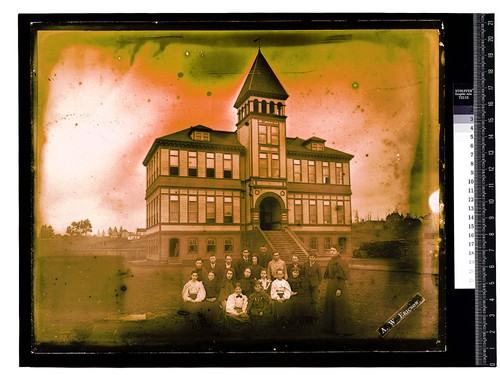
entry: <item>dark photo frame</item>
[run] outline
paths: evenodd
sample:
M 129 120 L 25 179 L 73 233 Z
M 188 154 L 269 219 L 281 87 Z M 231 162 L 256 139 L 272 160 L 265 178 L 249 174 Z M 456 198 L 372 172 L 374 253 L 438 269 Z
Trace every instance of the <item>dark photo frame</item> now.
M 474 290 L 454 288 L 453 187 L 452 154 L 453 88 L 456 84 L 472 85 L 472 15 L 468 14 L 88 14 L 20 14 L 19 21 L 21 221 L 32 223 L 29 231 L 21 225 L 20 248 L 20 366 L 112 367 L 327 366 L 474 366 Z M 232 255 L 234 278 L 244 283 L 243 251 L 260 256 L 262 247 L 281 256 L 287 269 L 294 254 L 305 269 L 311 254 L 319 266 L 319 284 L 301 267 L 301 282 L 292 287 L 292 267 L 287 275 L 292 292 L 304 293 L 303 302 L 270 302 L 268 325 L 256 326 L 259 316 L 226 317 L 229 291 L 224 300 L 217 291 L 215 304 L 195 304 L 181 297 L 188 286 L 193 271 L 208 286 L 209 256 L 215 255 L 222 270 L 225 255 Z M 270 257 L 264 266 L 274 280 L 276 267 Z M 221 285 L 225 270 L 216 272 Z M 248 301 L 253 289 L 243 289 Z M 196 267 L 200 257 L 205 271 Z

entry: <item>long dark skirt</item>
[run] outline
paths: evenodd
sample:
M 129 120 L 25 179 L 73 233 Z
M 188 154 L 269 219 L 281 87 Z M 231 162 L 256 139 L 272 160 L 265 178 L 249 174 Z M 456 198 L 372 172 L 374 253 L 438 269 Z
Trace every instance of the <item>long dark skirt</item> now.
M 222 309 L 220 301 L 216 299 L 216 300 L 211 302 L 207 300 L 203 300 L 203 313 L 206 323 L 211 326 L 215 326 L 222 325 L 223 320 L 222 317 Z
M 311 301 L 308 294 L 302 294 L 300 295 L 296 295 L 291 297 L 288 302 L 289 306 L 289 310 L 290 318 L 297 321 L 304 321 L 308 319 L 312 319 L 313 315 L 312 306 Z
M 332 279 L 328 279 L 323 317 L 324 330 L 330 333 L 342 335 L 349 335 L 354 333 L 354 326 L 352 316 L 350 301 L 349 292 L 345 284 L 345 280 L 337 278 Z M 342 291 L 341 295 L 337 297 L 335 292 L 339 289 L 343 290 Z
M 250 329 L 251 319 L 249 315 L 239 316 L 232 315 L 226 313 L 226 328 L 233 330 L 241 330 Z
M 199 325 L 203 319 L 204 303 L 202 302 L 189 302 L 183 301 L 182 309 L 185 313 L 185 319 L 187 323 L 195 327 L 199 327 Z

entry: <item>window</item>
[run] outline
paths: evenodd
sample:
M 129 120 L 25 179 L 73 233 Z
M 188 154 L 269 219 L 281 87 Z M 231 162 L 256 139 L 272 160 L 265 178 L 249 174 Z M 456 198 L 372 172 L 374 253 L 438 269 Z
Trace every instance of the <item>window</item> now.
M 278 128 L 277 126 L 269 125 L 261 125 L 263 124 L 259 125 L 259 129 L 258 138 L 259 144 L 267 144 L 278 145 L 279 143 L 279 133 Z
M 309 222 L 312 224 L 316 224 L 317 222 L 317 208 L 316 201 L 314 200 L 310 200 L 309 203 Z
M 326 184 L 330 183 L 330 177 L 329 166 L 329 162 L 322 162 L 322 167 L 323 183 Z
M 326 200 L 323 203 L 323 219 L 325 224 L 331 224 L 331 208 L 330 201 Z
M 266 102 L 265 100 L 261 102 L 262 109 L 262 113 L 267 113 L 267 100 Z
M 272 126 L 270 127 L 271 133 L 271 142 L 269 142 L 273 145 L 277 145 L 279 144 L 278 127 L 276 126 Z
M 268 176 L 268 159 L 267 161 L 268 155 L 265 153 L 259 153 L 259 177 L 263 178 L 267 178 Z
M 257 99 L 254 99 L 253 104 L 253 110 L 254 112 L 258 112 L 258 103 L 259 103 Z
M 284 115 L 284 107 L 282 103 L 278 103 L 277 105 L 278 111 L 278 115 Z
M 170 222 L 173 223 L 178 223 L 179 221 L 180 212 L 179 197 L 178 195 L 171 195 L 170 198 L 169 212 L 170 216 Z
M 296 199 L 294 203 L 294 219 L 296 224 L 302 224 L 303 222 L 303 211 L 302 202 L 303 201 Z
M 325 237 L 324 240 L 324 249 L 327 250 L 331 249 L 333 246 L 333 242 L 331 237 Z
M 225 239 L 224 240 L 224 252 L 232 252 L 233 250 L 233 239 L 231 238 L 227 238 Z
M 195 131 L 193 137 L 194 140 L 199 141 L 210 141 L 210 133 L 206 132 L 203 132 Z
M 197 152 L 189 152 L 188 155 L 188 176 L 195 177 L 197 176 Z
M 301 161 L 296 159 L 294 159 L 293 162 L 293 166 L 294 182 L 301 182 Z
M 170 175 L 174 176 L 178 176 L 179 174 L 179 151 L 177 150 L 170 150 L 169 167 L 170 165 Z
M 275 114 L 275 104 L 272 100 L 270 103 L 270 112 L 271 114 Z
M 214 253 L 216 250 L 216 242 L 214 238 L 208 238 L 207 241 L 207 246 L 206 251 L 210 253 Z
M 272 154 L 271 165 L 271 177 L 274 178 L 279 178 L 280 171 L 279 168 L 279 154 Z
M 232 155 L 230 154 L 224 154 L 223 159 L 224 157 L 223 164 L 223 169 L 224 169 L 223 173 L 223 177 L 226 178 L 232 178 Z
M 207 196 L 206 199 L 207 199 L 206 210 L 207 210 L 206 215 L 206 222 L 210 224 L 211 224 L 215 223 L 216 219 L 215 218 L 215 197 L 211 196 Z
M 188 222 L 191 223 L 196 223 L 198 218 L 198 207 L 197 196 L 189 196 L 188 199 Z
M 170 257 L 178 257 L 179 255 L 179 239 L 177 238 L 171 238 L 169 242 L 170 242 L 169 251 Z
M 311 237 L 310 240 L 310 250 L 317 250 L 318 248 L 318 239 L 315 237 Z
M 308 182 L 311 183 L 315 183 L 316 181 L 316 170 L 315 161 L 308 160 Z
M 321 143 L 312 143 L 311 145 L 311 149 L 314 151 L 323 151 L 324 149 L 324 145 Z
M 224 197 L 223 213 L 224 217 L 224 223 L 232 223 L 233 221 L 233 201 L 232 197 Z
M 194 253 L 198 252 L 198 241 L 196 238 L 192 238 L 188 240 L 188 252 L 190 253 Z
M 345 237 L 341 237 L 338 239 L 339 251 L 339 252 L 344 253 L 346 250 L 347 239 Z
M 215 157 L 214 153 L 207 153 L 206 156 L 206 177 L 215 177 Z
M 267 144 L 267 126 L 265 125 L 259 125 L 259 131 L 258 138 L 259 144 Z
M 336 163 L 335 171 L 336 177 L 336 183 L 339 184 L 343 184 L 343 170 L 342 163 Z
M 344 224 L 345 222 L 345 210 L 344 203 L 343 201 L 339 201 L 338 200 L 336 209 L 337 211 L 337 223 L 340 224 Z

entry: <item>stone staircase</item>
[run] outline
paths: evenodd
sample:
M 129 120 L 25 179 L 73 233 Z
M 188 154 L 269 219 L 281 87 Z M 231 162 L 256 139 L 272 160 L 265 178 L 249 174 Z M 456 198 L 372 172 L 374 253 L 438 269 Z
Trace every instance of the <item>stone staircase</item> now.
M 262 231 L 274 248 L 275 250 L 280 252 L 280 258 L 286 262 L 288 265 L 291 261 L 292 254 L 298 255 L 300 263 L 302 263 L 308 260 L 308 255 L 300 247 L 295 241 L 286 231 L 276 230 L 265 230 L 267 231 Z

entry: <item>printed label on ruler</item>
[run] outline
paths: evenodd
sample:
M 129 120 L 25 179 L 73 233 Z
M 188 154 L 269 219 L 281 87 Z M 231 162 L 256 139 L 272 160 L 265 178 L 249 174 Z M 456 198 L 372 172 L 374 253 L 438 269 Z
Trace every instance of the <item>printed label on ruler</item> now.
M 469 88 L 456 86 L 454 90 L 453 122 L 454 130 L 454 239 L 455 246 L 454 253 L 455 262 L 454 266 L 455 272 L 455 289 L 475 289 L 475 258 L 474 185 L 474 131 L 473 90 Z

